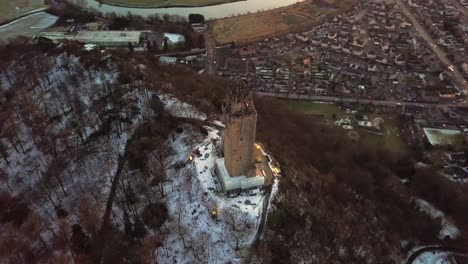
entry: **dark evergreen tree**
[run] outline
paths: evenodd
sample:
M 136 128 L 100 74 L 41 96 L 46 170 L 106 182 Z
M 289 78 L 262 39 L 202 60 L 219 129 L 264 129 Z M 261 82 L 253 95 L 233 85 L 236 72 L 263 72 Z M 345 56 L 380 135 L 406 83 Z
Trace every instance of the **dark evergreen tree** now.
M 169 49 L 169 45 L 168 42 L 170 40 L 166 37 L 165 36 L 163 43 L 163 50 L 166 51 Z
M 71 250 L 76 254 L 85 254 L 89 252 L 90 246 L 90 242 L 89 238 L 83 230 L 81 226 L 78 224 L 74 224 L 72 228 L 71 246 Z
M 133 237 L 140 239 L 144 238 L 147 233 L 147 231 L 144 224 L 140 218 L 139 216 L 136 216 L 134 220 L 133 229 Z

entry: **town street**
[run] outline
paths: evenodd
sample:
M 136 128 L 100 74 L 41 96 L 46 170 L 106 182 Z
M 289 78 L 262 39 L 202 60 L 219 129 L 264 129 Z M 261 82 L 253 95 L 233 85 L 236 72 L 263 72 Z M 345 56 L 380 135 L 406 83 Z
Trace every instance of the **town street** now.
M 211 74 L 209 75 L 215 74 L 216 70 L 216 61 L 215 63 L 216 55 L 216 45 L 213 39 L 209 33 L 206 33 L 205 35 L 204 33 L 206 52 L 207 56 L 206 57 L 206 70 L 207 74 Z
M 343 102 L 365 104 L 370 104 L 375 105 L 392 107 L 407 106 L 412 106 L 426 108 L 442 108 L 446 107 L 459 108 L 468 108 L 468 105 L 462 104 L 446 104 L 428 103 L 410 102 L 390 100 L 376 100 L 368 99 L 352 98 L 348 98 L 336 96 L 325 96 L 311 95 L 291 93 L 284 93 L 262 92 L 255 92 L 255 94 L 259 96 L 267 96 L 274 97 L 282 99 L 301 100 L 317 101 L 330 102 Z
M 426 41 L 432 50 L 441 62 L 448 68 L 452 64 L 443 50 L 440 49 L 435 42 L 419 22 L 406 5 L 402 0 L 396 0 L 402 11 L 410 20 L 418 34 Z M 453 67 L 452 73 L 459 82 L 459 83 L 463 85 L 464 93 L 468 93 L 468 89 L 466 86 L 466 81 L 463 76 L 456 67 Z

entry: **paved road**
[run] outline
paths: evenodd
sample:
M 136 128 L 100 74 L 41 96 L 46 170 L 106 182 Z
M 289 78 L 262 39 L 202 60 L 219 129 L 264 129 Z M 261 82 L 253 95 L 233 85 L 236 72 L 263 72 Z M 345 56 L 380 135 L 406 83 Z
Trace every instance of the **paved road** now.
M 253 245 L 254 244 L 259 241 L 263 234 L 264 228 L 266 224 L 266 219 L 268 212 L 268 207 L 271 196 L 271 188 L 268 188 L 268 189 L 265 194 L 265 196 L 263 200 L 263 205 L 261 215 L 260 224 L 254 239 Z
M 453 63 L 447 58 L 447 56 L 443 50 L 439 48 L 435 42 L 419 22 L 403 1 L 404 0 L 396 0 L 397 3 L 402 11 L 410 20 L 418 34 L 427 42 L 429 46 L 441 62 L 447 67 Z M 466 85 L 466 81 L 463 76 L 455 66 L 452 73 L 455 77 L 459 83 L 463 85 L 464 93 L 468 93 L 468 89 Z
M 204 36 L 205 40 L 206 54 L 207 52 L 206 63 L 206 72 L 211 75 L 216 73 L 216 69 L 216 60 L 215 62 L 216 56 L 216 45 L 213 39 L 209 33 L 205 33 Z
M 256 91 L 255 94 L 261 96 L 266 96 L 275 97 L 283 99 L 302 100 L 316 101 L 333 102 L 344 102 L 375 105 L 392 107 L 407 106 L 413 106 L 425 108 L 442 108 L 446 107 L 459 108 L 468 108 L 468 105 L 460 104 L 448 104 L 426 103 L 414 102 L 396 101 L 376 100 L 366 99 L 350 98 L 346 98 L 335 96 L 326 96 L 310 95 L 300 94 L 290 93 L 292 94 L 284 93 L 260 92 Z

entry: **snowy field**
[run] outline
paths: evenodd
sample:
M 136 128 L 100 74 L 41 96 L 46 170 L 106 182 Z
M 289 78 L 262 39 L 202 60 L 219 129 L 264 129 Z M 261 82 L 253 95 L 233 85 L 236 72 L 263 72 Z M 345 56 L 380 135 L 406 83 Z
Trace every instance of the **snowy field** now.
M 428 139 L 431 145 L 444 145 L 442 146 L 449 145 L 457 145 L 461 143 L 462 139 L 461 134 L 459 130 L 447 129 L 446 129 L 445 129 L 423 128 L 424 132 Z
M 453 262 L 452 261 L 452 257 L 448 253 L 441 251 L 431 251 L 429 252 L 425 252 L 420 255 L 414 260 L 412 264 L 457 264 Z
M 187 103 L 179 101 L 178 99 L 171 95 L 163 94 L 161 94 L 158 96 L 163 103 L 164 103 L 166 110 L 168 110 L 173 116 L 183 118 L 191 118 L 201 120 L 203 121 L 207 119 L 207 118 L 206 114 L 201 112 L 196 109 L 191 105 Z
M 65 53 L 54 56 L 39 55 L 27 63 L 41 69 L 41 75 L 27 75 L 25 71 L 13 64 L 0 73 L 0 79 L 3 90 L 15 89 L 21 92 L 3 108 L 2 122 L 7 124 L 9 131 L 0 138 L 2 150 L 0 162 L 0 191 L 13 197 L 22 197 L 31 211 L 22 227 L 17 229 L 0 225 L 0 247 L 14 243 L 16 252 L 24 250 L 25 245 L 35 247 L 31 251 L 49 250 L 48 263 L 60 263 L 53 258 L 61 258 L 63 263 L 73 263 L 70 243 L 59 248 L 57 240 L 67 244 L 73 233 L 72 226 L 79 225 L 84 235 L 89 238 L 100 232 L 103 219 L 108 219 L 121 238 L 114 243 L 130 243 L 154 239 L 158 243 L 148 246 L 152 260 L 161 263 L 243 263 L 249 248 L 257 237 L 266 196 L 261 191 L 252 196 L 245 195 L 229 198 L 222 193 L 214 171 L 217 148 L 221 134 L 215 127 L 223 127 L 220 121 L 207 120 L 207 115 L 170 95 L 147 89 L 139 83 L 120 85 L 117 81 L 120 69 L 110 60 L 103 59 L 98 66 L 84 66 L 95 57 L 79 57 Z M 167 210 L 167 217 L 150 211 L 150 217 L 144 217 L 146 209 L 153 205 L 164 205 Z M 156 95 L 171 117 L 166 119 L 154 108 Z M 0 262 L 19 255 L 15 254 L 0 255 Z M 23 78 L 29 86 L 18 86 L 17 82 Z M 153 218 L 162 221 L 161 225 L 153 224 Z M 112 206 L 106 208 L 107 202 L 113 200 Z M 109 218 L 103 218 L 105 211 L 109 213 Z M 28 229 L 31 225 L 35 228 L 33 233 Z M 278 190 L 276 180 L 273 192 Z M 5 242 L 7 238 L 17 243 Z
M 439 210 L 429 203 L 421 199 L 415 199 L 416 203 L 420 209 L 422 211 L 430 216 L 435 219 L 439 217 L 442 221 L 441 224 L 442 228 L 439 234 L 439 239 L 443 239 L 447 236 L 451 238 L 452 239 L 459 237 L 461 233 L 460 232 L 458 228 L 453 224 L 451 220 L 447 218 L 443 212 Z
M 213 140 L 219 140 L 219 131 L 207 126 L 208 134 L 202 141 L 192 149 L 190 145 L 193 140 L 189 134 L 185 132 L 180 135 L 170 144 L 175 153 L 171 158 L 171 163 L 187 162 L 192 151 L 197 149 L 201 152 L 201 157 L 196 157 L 180 171 L 172 169 L 168 172 L 168 178 L 172 179 L 170 191 L 165 199 L 169 209 L 170 220 L 167 225 L 169 230 L 179 230 L 178 225 L 182 231 L 170 232 L 165 243 L 167 249 L 157 254 L 159 263 L 167 263 L 175 261 L 179 263 L 241 263 L 245 248 L 250 246 L 256 233 L 262 207 L 263 196 L 240 196 L 232 199 L 216 193 L 217 188 L 216 180 L 212 174 L 215 162 Z M 212 216 L 212 211 L 217 211 L 217 217 Z M 192 129 L 187 127 L 184 131 Z
M 216 157 L 216 151 L 212 142 L 221 141 L 220 134 L 222 133 L 218 130 L 210 127 L 205 127 L 208 131 L 208 135 L 204 142 L 196 147 L 202 156 L 198 157 L 194 157 L 194 161 L 198 174 L 199 179 L 202 183 L 203 190 L 206 191 L 221 191 L 221 188 L 218 183 L 218 180 L 215 174 L 215 160 L 220 157 Z M 257 195 L 251 196 L 243 195 L 233 198 L 228 198 L 221 194 L 213 195 L 220 199 L 220 205 L 232 206 L 240 208 L 244 212 L 246 212 L 252 215 L 252 217 L 258 217 L 263 197 L 261 193 Z
M 171 33 L 164 33 L 164 38 L 168 38 L 168 41 L 170 45 L 174 45 L 180 43 L 184 43 L 185 41 L 185 37 L 183 35 Z
M 5 25 L 0 26 L 0 40 L 5 40 L 14 38 L 21 35 L 25 36 L 32 37 L 38 34 L 38 33 L 51 26 L 57 21 L 58 17 L 49 14 L 44 12 L 40 12 L 42 13 L 37 13 L 24 17 Z

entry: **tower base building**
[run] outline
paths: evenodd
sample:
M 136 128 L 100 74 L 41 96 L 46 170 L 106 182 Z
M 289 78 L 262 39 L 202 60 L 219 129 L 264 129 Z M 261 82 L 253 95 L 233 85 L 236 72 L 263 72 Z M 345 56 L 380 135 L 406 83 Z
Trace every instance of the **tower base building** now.
M 260 165 L 256 165 L 254 159 L 255 139 L 257 115 L 249 89 L 241 85 L 237 85 L 231 89 L 229 94 L 223 103 L 223 117 L 225 124 L 225 129 L 223 133 L 223 142 L 224 158 L 216 159 L 216 170 L 224 191 L 229 192 L 248 190 L 254 189 L 264 185 L 265 181 Z

